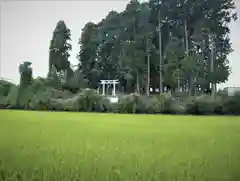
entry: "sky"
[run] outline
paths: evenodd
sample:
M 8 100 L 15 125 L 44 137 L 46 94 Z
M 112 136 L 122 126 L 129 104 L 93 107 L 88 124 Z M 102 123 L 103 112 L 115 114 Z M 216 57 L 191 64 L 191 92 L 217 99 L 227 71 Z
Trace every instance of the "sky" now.
M 66 1 L 20 1 L 0 0 L 0 76 L 9 79 L 15 83 L 19 83 L 19 78 L 18 65 L 24 61 L 32 61 L 33 75 L 34 77 L 47 75 L 48 67 L 48 52 L 51 38 L 56 25 L 59 20 L 64 20 L 66 24 L 71 31 L 72 37 L 72 41 L 71 43 L 73 47 L 69 61 L 73 64 L 78 64 L 76 56 L 80 49 L 79 45 L 77 43 L 81 33 L 81 31 L 85 24 L 90 21 L 96 23 L 100 22 L 112 9 L 119 12 L 124 10 L 129 0 L 114 0 L 96 1 L 92 0 Z M 240 20 L 238 20 L 230 25 L 231 33 L 232 46 L 235 51 L 230 54 L 228 58 L 229 59 L 232 72 L 228 80 L 225 84 L 219 85 L 219 88 L 223 88 L 229 86 L 240 86 L 240 33 L 238 32 L 240 29 Z M 236 3 L 238 12 L 240 13 L 240 1 Z

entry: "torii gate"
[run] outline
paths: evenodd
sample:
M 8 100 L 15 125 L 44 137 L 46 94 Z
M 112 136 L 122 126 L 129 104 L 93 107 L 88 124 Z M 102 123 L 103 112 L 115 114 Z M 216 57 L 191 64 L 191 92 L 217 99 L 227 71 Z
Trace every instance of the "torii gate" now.
M 105 97 L 105 84 L 110 85 L 108 84 L 113 84 L 113 87 L 112 96 L 116 96 L 116 84 L 119 84 L 119 82 L 116 78 L 115 80 L 99 80 L 102 82 L 99 84 L 103 84 L 102 85 L 103 92 L 102 93 Z

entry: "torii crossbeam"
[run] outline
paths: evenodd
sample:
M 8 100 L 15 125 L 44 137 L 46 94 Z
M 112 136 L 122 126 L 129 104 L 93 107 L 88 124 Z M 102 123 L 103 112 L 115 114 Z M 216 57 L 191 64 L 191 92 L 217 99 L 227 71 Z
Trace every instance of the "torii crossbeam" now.
M 102 86 L 103 92 L 102 93 L 105 97 L 105 85 L 108 84 L 106 85 L 113 84 L 112 96 L 116 96 L 116 84 L 119 84 L 119 82 L 116 78 L 115 80 L 100 80 L 101 82 L 99 83 L 103 85 Z

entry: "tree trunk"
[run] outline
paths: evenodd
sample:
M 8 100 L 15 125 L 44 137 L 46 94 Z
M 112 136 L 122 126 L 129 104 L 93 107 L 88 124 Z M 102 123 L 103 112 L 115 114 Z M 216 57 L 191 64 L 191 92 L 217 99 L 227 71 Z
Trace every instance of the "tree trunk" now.
M 189 96 L 193 95 L 192 94 L 192 79 L 193 78 L 189 77 L 188 82 L 188 88 Z
M 178 74 L 177 79 L 177 92 L 180 92 L 180 78 Z
M 189 48 L 188 35 L 188 31 L 187 22 L 185 19 L 184 23 L 185 37 L 185 41 L 186 51 L 186 55 L 189 56 Z
M 160 6 L 159 9 L 158 16 L 158 20 L 159 36 L 159 93 L 161 94 L 163 91 L 163 77 L 162 73 L 163 63 L 162 57 L 163 59 L 162 54 L 162 39 L 161 24 L 161 15 Z
M 150 92 L 149 94 L 150 84 L 150 55 L 148 47 L 149 45 L 148 44 L 148 40 L 149 42 L 148 37 L 146 43 L 147 58 L 147 82 L 146 91 L 146 95 L 149 96 Z
M 136 82 L 136 92 L 139 93 L 140 93 L 140 89 L 139 80 L 139 75 L 137 73 Z
M 211 55 L 210 62 L 211 60 L 210 64 L 210 68 L 212 76 L 212 78 L 211 83 L 212 81 L 211 88 L 211 92 L 213 99 L 215 95 L 215 83 L 213 75 L 214 73 L 214 46 L 213 37 L 211 33 L 209 31 L 209 38 L 211 50 Z
M 184 25 L 185 39 L 185 43 L 186 53 L 186 57 L 189 57 L 189 48 L 188 35 L 188 31 L 187 20 L 184 21 Z M 191 96 L 192 90 L 192 82 L 191 77 L 189 77 L 188 82 L 188 88 L 189 96 Z
M 204 53 L 205 48 L 203 43 L 201 40 L 201 52 L 202 50 L 201 54 L 202 60 L 203 62 L 205 60 Z M 201 90 L 201 94 L 204 93 L 204 88 L 201 84 L 200 86 Z M 205 79 L 205 76 L 203 75 L 202 76 L 204 77 L 201 77 Z M 204 64 L 204 66 L 205 66 L 205 65 Z
M 48 72 L 47 77 L 50 77 L 51 72 L 52 68 L 52 65 L 51 58 L 52 60 L 51 55 L 51 51 L 49 54 L 49 60 L 48 65 L 49 63 L 48 68 L 49 68 Z

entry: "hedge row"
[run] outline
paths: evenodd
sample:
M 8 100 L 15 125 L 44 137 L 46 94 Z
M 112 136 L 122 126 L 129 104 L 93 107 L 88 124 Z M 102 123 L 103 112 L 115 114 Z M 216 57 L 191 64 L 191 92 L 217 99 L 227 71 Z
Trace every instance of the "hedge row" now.
M 44 110 L 63 111 L 86 112 L 107 112 L 122 113 L 145 114 L 183 114 L 206 115 L 216 114 L 219 115 L 240 115 L 240 93 L 232 97 L 224 97 L 218 96 L 214 99 L 209 96 L 202 96 L 190 98 L 186 100 L 180 105 L 170 94 L 165 93 L 161 95 L 149 97 L 138 95 L 140 94 L 131 94 L 121 97 L 118 103 L 113 104 L 105 97 L 90 89 L 86 89 L 74 95 L 64 92 L 63 93 L 54 91 L 51 88 L 37 89 L 32 88 L 21 90 L 17 87 L 13 87 L 10 91 L 8 96 L 0 99 L 0 108 L 17 109 Z
M 238 93 L 233 96 L 229 97 L 216 97 L 214 100 L 212 97 L 208 96 L 204 96 L 191 99 L 187 101 L 185 111 L 187 114 L 206 115 L 216 114 L 219 115 L 240 115 L 240 93 Z

